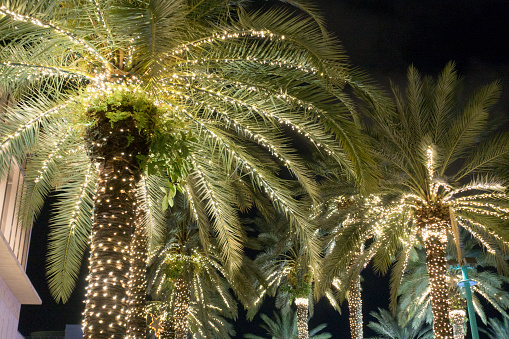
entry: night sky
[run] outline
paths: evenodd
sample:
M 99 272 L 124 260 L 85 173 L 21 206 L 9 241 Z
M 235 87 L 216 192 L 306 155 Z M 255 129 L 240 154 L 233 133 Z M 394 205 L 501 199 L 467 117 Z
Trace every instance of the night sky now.
M 470 88 L 496 80 L 501 80 L 504 86 L 502 99 L 496 110 L 500 115 L 509 116 L 509 40 L 509 1 L 479 0 L 452 1 L 448 0 L 315 0 L 323 10 L 328 27 L 341 41 L 350 58 L 351 64 L 369 72 L 381 85 L 388 86 L 389 78 L 400 84 L 405 78 L 407 68 L 411 63 L 424 73 L 435 75 L 451 60 L 456 62 L 461 75 L 465 77 L 465 86 Z M 43 306 L 22 306 L 19 329 L 23 335 L 42 330 L 63 330 L 66 323 L 75 324 L 80 322 L 83 308 L 84 282 L 79 285 L 67 305 L 56 305 L 49 295 L 44 275 L 47 235 L 47 212 L 40 216 L 33 231 L 27 272 L 43 301 Z M 363 272 L 363 296 L 365 325 L 370 320 L 369 312 L 379 307 L 387 307 L 388 302 L 387 279 L 376 277 L 370 270 Z M 324 322 L 329 324 L 325 330 L 333 334 L 333 338 L 349 338 L 348 314 L 345 308 L 342 316 L 327 306 L 327 301 L 320 301 L 315 310 L 315 315 L 310 322 L 310 328 Z M 255 325 L 239 321 L 237 339 L 245 333 L 265 334 Z M 272 315 L 272 304 L 262 306 L 262 312 Z M 374 334 L 365 327 L 365 337 Z

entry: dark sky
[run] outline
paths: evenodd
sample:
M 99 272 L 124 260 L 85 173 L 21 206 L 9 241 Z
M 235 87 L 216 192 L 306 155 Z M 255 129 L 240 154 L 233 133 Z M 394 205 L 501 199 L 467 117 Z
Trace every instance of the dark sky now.
M 404 79 L 407 67 L 412 64 L 424 73 L 435 75 L 451 60 L 455 60 L 468 88 L 496 80 L 502 80 L 504 87 L 501 103 L 496 109 L 505 116 L 509 110 L 509 1 L 479 0 L 463 0 L 459 1 L 433 0 L 315 0 L 323 10 L 329 28 L 340 39 L 350 58 L 351 64 L 367 71 L 384 86 L 388 84 L 389 77 L 399 84 Z M 42 215 L 38 227 L 33 232 L 28 268 L 28 273 L 44 302 L 43 306 L 22 306 L 19 331 L 25 335 L 37 330 L 63 330 L 66 323 L 79 323 L 83 308 L 82 297 L 85 289 L 81 285 L 74 293 L 69 304 L 57 306 L 48 295 L 43 273 L 46 242 L 45 221 L 48 215 Z M 377 307 L 387 307 L 386 280 L 377 278 L 373 273 L 366 271 L 363 284 L 365 311 L 364 316 L 369 320 L 369 312 Z M 326 330 L 332 333 L 334 338 L 349 338 L 347 311 L 341 316 L 321 302 L 316 309 L 315 317 L 311 321 L 311 327 L 323 322 L 329 323 Z M 243 333 L 256 332 L 263 335 L 263 332 L 245 323 L 239 323 L 237 339 Z M 271 315 L 271 304 L 262 309 Z M 372 335 L 365 328 L 365 336 Z

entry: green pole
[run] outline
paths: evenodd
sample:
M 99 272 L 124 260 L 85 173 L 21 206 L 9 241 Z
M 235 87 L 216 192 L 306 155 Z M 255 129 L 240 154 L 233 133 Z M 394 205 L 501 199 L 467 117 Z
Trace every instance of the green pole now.
M 472 339 L 479 339 L 478 329 L 477 327 L 476 316 L 472 300 L 472 295 L 470 287 L 476 284 L 476 283 L 468 278 L 467 266 L 461 266 L 461 269 L 463 277 L 462 281 L 458 282 L 458 286 L 464 287 L 468 310 L 469 320 L 472 335 Z

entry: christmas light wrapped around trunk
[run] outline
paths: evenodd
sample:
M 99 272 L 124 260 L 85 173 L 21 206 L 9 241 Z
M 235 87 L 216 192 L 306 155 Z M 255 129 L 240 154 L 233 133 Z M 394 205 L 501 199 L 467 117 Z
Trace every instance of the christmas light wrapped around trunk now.
M 453 335 L 454 339 L 464 339 L 465 335 L 464 330 L 464 325 L 466 314 L 465 310 L 461 310 L 457 309 L 459 310 L 452 310 L 450 313 L 450 318 L 452 323 L 453 331 Z
M 127 331 L 127 319 L 129 311 L 128 288 L 131 238 L 135 229 L 136 209 L 135 187 L 141 176 L 136 155 L 149 153 L 146 138 L 141 135 L 135 120 L 130 117 L 113 122 L 107 117 L 109 112 L 105 110 L 92 110 L 88 112 L 93 123 L 87 132 L 85 139 L 88 145 L 89 155 L 93 160 L 100 163 L 91 236 L 91 250 L 87 292 L 83 326 L 85 339 L 124 339 Z M 133 111 L 133 106 L 122 106 L 116 109 L 116 113 Z M 131 313 L 130 322 L 135 321 Z
M 453 339 L 451 323 L 449 317 L 450 308 L 449 307 L 446 254 L 448 219 L 450 221 L 448 207 L 437 204 L 430 203 L 423 206 L 420 210 L 416 212 L 417 220 L 420 225 L 422 232 L 422 236 L 425 243 L 426 253 L 426 259 L 430 283 L 431 302 L 432 306 L 434 338 L 438 339 Z
M 166 315 L 163 322 L 163 329 L 159 338 L 160 339 L 173 339 L 175 338 L 175 334 L 173 316 L 169 314 L 166 314 Z
M 308 327 L 308 300 L 309 299 L 301 297 L 303 298 L 297 298 L 295 299 L 295 303 L 297 307 L 297 323 L 299 339 L 307 339 L 309 338 Z
M 130 267 L 128 287 L 128 295 L 129 301 L 127 339 L 146 339 L 146 314 L 145 310 L 146 302 L 146 293 L 147 281 L 146 277 L 147 261 L 147 240 L 145 230 L 142 226 L 142 220 L 144 217 L 144 211 L 138 203 L 136 210 L 136 218 L 135 227 L 130 247 Z
M 348 299 L 349 319 L 350 325 L 351 339 L 363 339 L 363 331 L 362 304 L 361 293 L 360 274 L 355 280 L 351 282 L 349 286 Z
M 188 329 L 188 317 L 189 313 L 190 293 L 190 289 L 188 283 L 182 278 L 174 279 L 175 296 L 174 311 L 174 321 L 175 339 L 187 339 Z
M 127 297 L 127 285 L 129 277 L 129 264 L 128 257 L 134 218 L 133 207 L 135 203 L 134 184 L 137 178 L 133 173 L 132 169 L 126 166 L 125 157 L 119 155 L 100 164 L 94 214 L 94 221 L 92 225 L 90 261 L 84 323 L 84 339 L 112 339 L 116 338 L 123 339 L 126 333 Z M 108 324 L 100 329 L 91 325 L 96 322 Z

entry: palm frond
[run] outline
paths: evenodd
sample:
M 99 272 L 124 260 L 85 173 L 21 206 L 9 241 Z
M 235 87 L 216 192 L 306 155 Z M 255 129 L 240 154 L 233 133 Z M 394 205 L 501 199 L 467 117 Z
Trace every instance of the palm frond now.
M 75 165 L 80 166 L 89 163 L 88 159 L 79 150 L 81 141 L 66 124 L 59 124 L 53 123 L 50 128 L 41 135 L 38 141 L 38 146 L 43 149 L 28 159 L 26 167 L 27 174 L 23 189 L 23 193 L 24 199 L 21 200 L 19 212 L 19 220 L 22 226 L 29 228 L 41 210 L 48 195 L 56 184 L 66 180 L 65 175 L 73 174 L 63 169 L 66 168 L 72 170 L 80 170 L 80 167 L 73 168 Z M 78 150 L 78 153 L 72 153 Z
M 91 42 L 81 37 L 83 27 L 80 28 L 80 34 L 69 27 L 60 26 L 51 22 L 45 18 L 39 18 L 32 15 L 24 8 L 20 6 L 16 6 L 13 2 L 10 9 L 4 6 L 0 7 L 0 14 L 5 15 L 0 22 L 0 30 L 3 34 L 0 39 L 5 41 L 14 40 L 18 44 L 20 40 L 27 44 L 35 41 L 46 45 L 45 52 L 59 54 L 60 51 L 67 49 L 78 50 L 82 54 L 88 55 L 107 69 L 111 69 L 112 65 Z M 15 26 L 15 30 L 9 29 L 11 26 Z M 39 39 L 44 35 L 46 39 Z
M 467 155 L 471 147 L 483 131 L 488 120 L 488 109 L 497 102 L 500 95 L 500 85 L 496 83 L 485 86 L 473 95 L 467 104 L 461 115 L 454 119 L 450 127 L 447 139 L 443 139 L 443 155 L 441 161 L 441 169 L 438 173 L 445 173 L 447 168 L 455 161 L 463 156 Z
M 82 262 L 84 252 L 88 244 L 91 227 L 93 200 L 97 170 L 94 164 L 89 163 L 87 170 L 82 173 L 77 173 L 67 184 L 63 185 L 55 197 L 59 200 L 55 205 L 55 214 L 51 217 L 47 262 L 47 275 L 50 292 L 57 302 L 61 301 L 65 303 L 70 296 L 74 288 Z
M 69 102 L 55 105 L 49 98 L 42 96 L 34 100 L 14 106 L 5 107 L 5 111 L 2 115 L 2 123 L 0 126 L 0 148 L 0 178 L 4 178 L 9 167 L 11 159 L 15 160 L 20 164 L 24 162 L 29 152 L 33 152 L 38 143 L 40 129 L 44 130 L 51 129 L 51 124 L 61 116 L 61 110 L 64 110 L 69 104 Z
M 185 18 L 186 10 L 185 2 L 180 0 L 163 1 L 159 0 L 153 0 L 146 2 L 124 3 L 120 6 L 115 4 L 108 14 L 108 21 L 115 31 L 121 33 L 128 38 L 128 45 L 122 46 L 132 54 L 136 53 L 136 61 L 128 61 L 131 65 L 131 70 L 138 73 L 143 73 L 152 69 L 149 74 L 151 78 L 159 68 L 157 65 L 171 50 L 176 45 L 182 40 L 181 32 L 186 25 L 190 25 Z
M 166 186 L 166 180 L 161 177 L 153 175 L 143 176 L 137 186 L 136 194 L 138 203 L 141 205 L 145 212 L 142 222 L 142 226 L 147 232 L 146 236 L 149 241 L 149 245 L 148 252 L 151 253 L 153 249 L 154 244 L 159 243 L 162 241 L 163 234 L 166 221 L 166 215 L 162 209 L 161 202 L 165 194 L 163 190 Z

